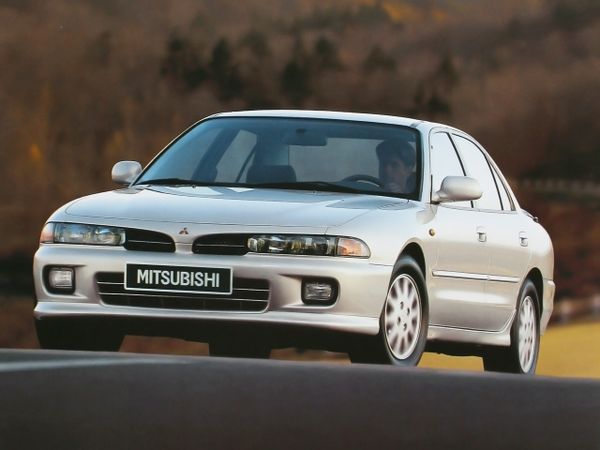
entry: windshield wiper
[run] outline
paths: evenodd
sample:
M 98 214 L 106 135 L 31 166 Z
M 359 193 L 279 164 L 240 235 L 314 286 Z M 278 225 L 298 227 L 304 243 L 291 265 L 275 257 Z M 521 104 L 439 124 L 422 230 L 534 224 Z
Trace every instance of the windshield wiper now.
M 202 182 L 177 178 L 161 178 L 159 179 L 143 180 L 135 184 L 138 185 L 195 185 L 195 186 L 207 184 Z
M 359 189 L 330 182 L 317 181 L 301 182 L 278 182 L 256 183 L 239 183 L 207 182 L 175 178 L 159 178 L 161 179 L 142 180 L 135 185 L 161 185 L 184 186 L 212 186 L 231 187 L 254 188 L 272 188 L 298 190 L 325 191 L 347 193 L 358 193 L 367 194 L 377 193 L 377 191 L 373 192 L 363 189 Z
M 306 190 L 325 191 L 351 193 L 368 193 L 364 190 L 329 182 L 315 181 L 309 182 L 278 182 L 262 183 L 246 184 L 245 187 L 264 188 L 272 188 L 291 189 Z

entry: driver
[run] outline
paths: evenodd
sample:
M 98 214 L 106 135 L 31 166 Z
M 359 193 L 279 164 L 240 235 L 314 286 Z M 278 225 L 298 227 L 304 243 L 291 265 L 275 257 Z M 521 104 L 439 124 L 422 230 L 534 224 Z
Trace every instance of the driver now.
M 379 161 L 379 177 L 383 188 L 390 192 L 399 193 L 409 193 L 413 191 L 415 187 L 415 176 L 414 172 L 416 164 L 416 153 L 414 148 L 407 142 L 403 140 L 392 139 L 383 141 L 376 147 L 376 151 Z

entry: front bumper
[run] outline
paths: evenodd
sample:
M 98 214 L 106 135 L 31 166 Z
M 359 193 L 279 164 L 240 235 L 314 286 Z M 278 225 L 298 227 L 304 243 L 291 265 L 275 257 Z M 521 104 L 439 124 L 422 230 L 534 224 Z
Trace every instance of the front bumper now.
M 286 327 L 327 330 L 359 334 L 374 335 L 379 332 L 379 318 L 391 276 L 392 266 L 372 264 L 368 260 L 345 258 L 246 254 L 241 256 L 205 255 L 192 254 L 190 247 L 178 244 L 176 253 L 138 252 L 117 248 L 52 244 L 41 246 L 34 258 L 34 279 L 37 302 L 34 312 L 35 317 L 42 320 L 54 318 L 83 317 L 108 319 L 195 320 L 199 327 L 209 324 L 272 325 Z M 124 273 L 126 263 L 231 267 L 234 277 L 267 280 L 269 284 L 268 308 L 261 312 L 222 311 L 173 309 L 108 305 L 103 302 L 99 294 L 96 277 L 100 273 Z M 302 279 L 320 277 L 337 279 L 339 289 L 337 301 L 331 306 L 306 305 L 302 302 L 301 293 Z M 70 295 L 48 293 L 43 280 L 43 273 L 46 266 L 74 267 L 76 291 Z

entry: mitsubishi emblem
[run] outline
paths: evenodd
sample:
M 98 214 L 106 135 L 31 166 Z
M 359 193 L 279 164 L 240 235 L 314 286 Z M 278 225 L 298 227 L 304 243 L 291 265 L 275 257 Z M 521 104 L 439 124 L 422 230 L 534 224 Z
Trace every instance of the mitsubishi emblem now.
M 188 235 L 189 233 L 187 229 L 187 227 L 184 227 L 180 232 L 179 230 L 179 235 Z

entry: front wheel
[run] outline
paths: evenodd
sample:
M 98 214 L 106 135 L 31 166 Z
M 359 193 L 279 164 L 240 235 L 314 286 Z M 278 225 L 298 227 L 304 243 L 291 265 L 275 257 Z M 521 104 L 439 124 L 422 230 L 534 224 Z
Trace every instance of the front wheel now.
M 517 307 L 517 313 L 511 329 L 511 347 L 490 349 L 483 357 L 485 371 L 492 371 L 525 374 L 535 374 L 539 352 L 540 336 L 539 327 L 538 294 L 534 285 L 530 280 L 526 280 L 521 290 Z
M 408 256 L 403 256 L 397 263 L 391 281 L 380 318 L 380 333 L 375 337 L 364 338 L 348 353 L 352 362 L 388 364 L 407 366 L 416 366 L 419 362 L 426 345 L 428 326 L 428 300 L 424 277 L 420 268 L 414 259 Z

